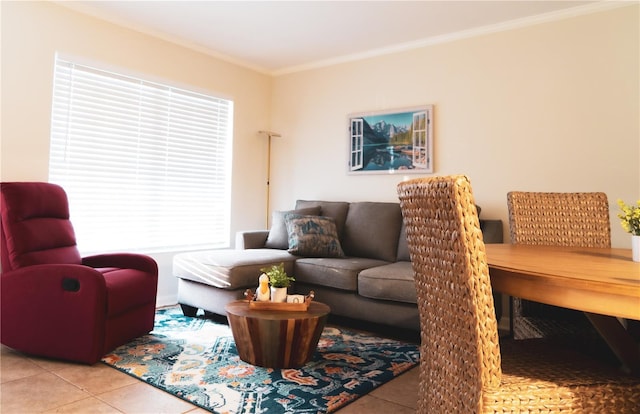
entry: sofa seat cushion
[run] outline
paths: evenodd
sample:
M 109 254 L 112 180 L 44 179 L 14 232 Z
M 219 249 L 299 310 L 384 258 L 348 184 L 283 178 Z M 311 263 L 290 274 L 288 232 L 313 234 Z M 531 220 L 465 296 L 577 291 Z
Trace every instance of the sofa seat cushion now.
M 373 299 L 395 301 L 417 304 L 417 296 L 414 281 L 414 275 L 411 262 L 405 261 L 400 261 L 393 263 L 363 270 L 359 275 L 358 280 L 358 292 L 361 296 Z
M 364 269 L 388 264 L 388 262 L 373 259 L 349 257 L 341 258 L 300 258 L 295 262 L 294 271 L 294 276 L 297 282 L 319 285 L 344 290 L 356 292 L 358 274 Z
M 186 279 L 224 289 L 233 290 L 243 288 L 257 287 L 259 277 L 261 273 L 261 268 L 284 263 L 285 270 L 289 275 L 293 270 L 293 261 L 297 258 L 284 250 L 274 249 L 254 249 L 244 250 L 226 249 L 224 250 L 213 250 L 183 253 L 175 255 L 173 261 L 173 274 L 179 278 Z

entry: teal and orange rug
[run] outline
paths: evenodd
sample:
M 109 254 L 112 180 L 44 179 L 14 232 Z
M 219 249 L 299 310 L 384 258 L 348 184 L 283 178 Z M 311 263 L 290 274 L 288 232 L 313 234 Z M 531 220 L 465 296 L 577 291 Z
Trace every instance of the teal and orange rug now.
M 298 369 L 272 369 L 253 366 L 239 359 L 229 326 L 202 317 L 192 318 L 183 316 L 178 307 L 157 311 L 154 330 L 149 334 L 118 348 L 104 358 L 103 362 L 152 385 L 214 413 L 227 414 L 256 413 L 330 413 L 344 406 L 418 364 L 419 350 L 416 344 L 370 335 L 332 326 L 325 328 L 312 361 Z

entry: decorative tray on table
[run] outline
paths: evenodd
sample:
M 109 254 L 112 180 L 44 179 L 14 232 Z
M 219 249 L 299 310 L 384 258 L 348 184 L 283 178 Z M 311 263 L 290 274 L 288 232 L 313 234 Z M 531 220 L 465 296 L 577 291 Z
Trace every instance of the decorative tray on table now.
M 257 295 L 252 290 L 248 289 L 243 293 L 249 303 L 249 308 L 257 310 L 282 311 L 307 311 L 310 304 L 314 297 L 314 291 L 310 291 L 308 295 L 304 296 L 304 300 L 301 302 L 282 302 L 260 301 L 256 300 Z M 303 295 L 295 295 L 299 297 Z

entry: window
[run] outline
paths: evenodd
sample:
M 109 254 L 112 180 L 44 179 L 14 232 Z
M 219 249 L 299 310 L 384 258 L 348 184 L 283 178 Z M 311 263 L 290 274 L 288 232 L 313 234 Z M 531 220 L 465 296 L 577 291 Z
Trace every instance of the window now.
M 53 96 L 49 180 L 62 186 L 67 192 L 79 247 L 83 254 L 110 251 L 170 251 L 228 246 L 230 214 L 231 148 L 233 105 L 231 101 L 114 73 L 56 58 Z

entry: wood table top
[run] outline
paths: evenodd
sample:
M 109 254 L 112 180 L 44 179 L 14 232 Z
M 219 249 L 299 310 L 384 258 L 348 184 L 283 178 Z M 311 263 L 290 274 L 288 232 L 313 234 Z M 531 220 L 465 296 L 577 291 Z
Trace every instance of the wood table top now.
M 522 298 L 584 311 L 640 320 L 640 263 L 631 261 L 631 251 L 627 249 L 615 249 L 497 244 L 486 244 L 486 250 L 492 285 L 495 290 Z

